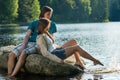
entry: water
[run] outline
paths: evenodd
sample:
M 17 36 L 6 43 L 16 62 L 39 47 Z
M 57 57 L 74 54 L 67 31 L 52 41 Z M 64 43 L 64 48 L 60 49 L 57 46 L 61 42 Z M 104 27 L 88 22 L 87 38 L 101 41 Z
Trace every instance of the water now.
M 98 65 L 99 66 L 94 66 L 91 61 L 84 59 L 86 64 L 86 72 L 82 75 L 80 75 L 73 77 L 72 76 L 63 78 L 53 77 L 47 77 L 47 78 L 34 75 L 34 77 L 32 74 L 30 78 L 28 75 L 23 75 L 17 78 L 17 80 L 41 80 L 42 77 L 42 80 L 120 80 L 120 53 L 119 55 L 120 49 L 120 22 L 111 22 L 109 23 L 97 23 L 79 24 L 59 24 L 57 25 L 58 31 L 59 32 L 55 33 L 55 40 L 56 44 L 61 45 L 68 40 L 72 39 L 73 38 L 77 40 L 79 45 L 93 56 L 100 60 L 104 65 L 103 67 Z M 22 42 L 23 38 L 24 37 L 26 32 L 27 26 L 23 26 L 19 27 L 0 27 L 0 47 L 2 46 L 11 45 L 15 45 L 21 42 Z M 4 78 L 6 71 L 0 70 L 0 79 Z M 70 58 L 73 59 L 75 58 Z

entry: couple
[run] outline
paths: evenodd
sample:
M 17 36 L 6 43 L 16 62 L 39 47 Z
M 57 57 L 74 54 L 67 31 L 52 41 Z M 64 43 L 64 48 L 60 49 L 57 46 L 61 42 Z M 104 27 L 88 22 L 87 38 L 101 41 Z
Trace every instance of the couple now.
M 64 59 L 65 59 L 73 54 L 74 54 L 76 59 L 76 63 L 75 64 L 80 66 L 84 69 L 85 67 L 81 60 L 80 61 L 79 56 L 81 56 L 90 60 L 92 60 L 95 65 L 98 64 L 103 65 L 100 61 L 94 58 L 78 46 L 77 41 L 75 40 L 71 40 L 67 42 L 60 47 L 54 45 L 54 37 L 53 33 L 57 32 L 55 23 L 49 20 L 51 17 L 53 11 L 51 7 L 45 6 L 42 10 L 40 16 L 40 20 L 33 21 L 29 26 L 25 37 L 22 43 L 20 44 L 15 48 L 13 50 L 9 55 L 8 62 L 8 77 L 14 77 L 18 72 L 23 65 L 28 54 L 35 53 L 39 51 L 40 50 L 43 56 L 44 56 L 50 59 L 59 63 L 64 63 Z M 15 60 L 18 56 L 19 57 L 17 62 L 15 65 Z

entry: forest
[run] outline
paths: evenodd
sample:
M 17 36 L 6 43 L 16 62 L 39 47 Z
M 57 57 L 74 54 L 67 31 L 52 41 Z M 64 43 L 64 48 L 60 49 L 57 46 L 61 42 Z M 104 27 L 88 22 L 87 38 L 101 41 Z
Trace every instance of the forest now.
M 39 19 L 39 15 L 41 11 L 40 11 L 43 6 L 48 6 L 52 7 L 54 11 L 53 10 L 53 15 L 51 19 L 56 22 L 61 23 L 79 23 L 96 22 L 103 22 L 116 21 L 120 21 L 120 0 L 0 0 L 0 24 L 17 23 L 28 23 L 34 20 Z

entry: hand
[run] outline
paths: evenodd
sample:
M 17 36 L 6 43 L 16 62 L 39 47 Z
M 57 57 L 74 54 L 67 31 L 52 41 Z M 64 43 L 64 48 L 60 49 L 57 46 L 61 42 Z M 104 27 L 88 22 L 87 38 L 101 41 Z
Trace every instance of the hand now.
M 64 60 L 61 60 L 61 64 L 64 64 L 65 63 Z
M 20 55 L 24 49 L 22 46 L 19 50 Z

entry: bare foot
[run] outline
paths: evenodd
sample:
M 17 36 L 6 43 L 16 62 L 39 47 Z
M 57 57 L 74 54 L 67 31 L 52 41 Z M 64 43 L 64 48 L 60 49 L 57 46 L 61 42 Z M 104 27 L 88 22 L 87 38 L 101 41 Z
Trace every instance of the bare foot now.
M 16 80 L 16 77 L 14 76 L 10 76 L 12 75 L 9 76 L 7 77 L 13 80 Z
M 98 65 L 97 64 L 104 66 L 99 60 L 95 60 L 94 63 L 94 65 Z
M 75 66 L 81 66 L 84 70 L 85 68 L 85 66 L 83 62 L 77 61 L 75 62 Z
M 6 77 L 10 77 L 11 75 L 11 73 L 7 73 Z
M 84 70 L 86 68 L 84 67 L 83 67 L 79 64 L 74 64 L 74 66 L 78 67 L 80 69 Z

